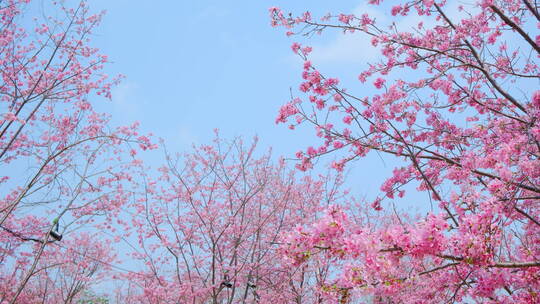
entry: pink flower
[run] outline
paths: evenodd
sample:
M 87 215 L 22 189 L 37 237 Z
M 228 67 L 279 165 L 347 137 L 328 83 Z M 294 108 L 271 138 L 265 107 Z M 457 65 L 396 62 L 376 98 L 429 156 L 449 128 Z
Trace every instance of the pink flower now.
M 306 55 L 307 55 L 312 52 L 312 47 L 308 46 L 305 47 L 301 49 L 303 54 Z
M 395 5 L 397 6 L 393 6 L 391 12 L 392 16 L 395 16 L 401 12 L 402 8 L 402 6 L 400 5 Z
M 339 21 L 346 24 L 350 24 L 349 23 L 354 16 L 352 15 L 350 15 L 340 14 L 338 18 Z
M 15 121 L 17 120 L 17 116 L 13 113 L 11 112 L 9 112 L 4 114 L 4 119 L 8 121 Z
M 333 143 L 333 147 L 336 149 L 342 148 L 345 145 L 340 141 L 334 141 Z
M 294 53 L 298 53 L 299 49 L 300 51 L 301 45 L 299 43 L 295 42 L 291 45 L 291 48 Z
M 540 110 L 540 90 L 538 90 L 533 93 L 532 102 L 533 106 L 538 110 Z
M 317 150 L 314 148 L 310 146 L 309 148 L 308 146 L 307 153 L 310 157 L 316 156 L 317 154 Z
M 378 78 L 374 81 L 373 85 L 374 83 L 374 85 L 377 89 L 381 89 L 384 84 L 385 84 L 385 80 L 382 78 Z

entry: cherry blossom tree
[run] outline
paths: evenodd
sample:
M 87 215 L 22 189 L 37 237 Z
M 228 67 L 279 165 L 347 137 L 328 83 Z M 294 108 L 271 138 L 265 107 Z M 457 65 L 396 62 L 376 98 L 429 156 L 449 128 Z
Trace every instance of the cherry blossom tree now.
M 137 231 L 138 245 L 132 245 L 138 250 L 132 255 L 146 266 L 143 272 L 125 274 L 131 286 L 124 288 L 122 302 L 139 303 L 316 303 L 321 296 L 314 287 L 328 269 L 322 264 L 313 263 L 299 267 L 284 262 L 278 249 L 281 239 L 281 234 L 292 229 L 299 224 L 305 224 L 316 218 L 324 208 L 342 196 L 339 190 L 340 179 L 304 177 L 296 177 L 293 170 L 288 170 L 283 159 L 274 165 L 269 154 L 259 155 L 255 149 L 256 140 L 250 145 L 245 145 L 241 139 L 226 141 L 217 137 L 211 145 L 202 145 L 189 154 L 167 157 L 167 165 L 160 169 L 161 175 L 158 180 L 147 180 L 142 187 L 144 194 L 132 207 L 137 215 L 132 218 L 132 225 Z
M 107 243 L 96 241 L 100 236 L 81 233 L 67 239 L 63 244 L 57 243 L 46 248 L 42 258 L 34 271 L 34 277 L 28 283 L 23 293 L 17 298 L 17 303 L 77 303 L 84 301 L 95 300 L 99 298 L 91 293 L 90 287 L 97 284 L 103 279 L 108 277 L 111 267 L 115 262 L 114 250 Z M 21 277 L 12 275 L 3 277 L 7 280 L 0 287 L 1 301 L 12 299 L 20 284 Z M 24 257 L 20 257 L 15 267 L 19 267 L 25 264 Z
M 470 301 L 485 303 L 536 303 L 540 301 L 540 102 L 538 58 L 540 54 L 539 8 L 534 0 L 480 0 L 454 8 L 452 1 L 393 1 L 389 7 L 383 1 L 371 0 L 370 4 L 390 15 L 391 21 L 387 25 L 368 14 L 330 14 L 316 20 L 308 11 L 298 18 L 271 7 L 272 25 L 286 28 L 289 37 L 312 36 L 335 30 L 347 35 L 365 35 L 366 43 L 363 48 L 374 47 L 380 52 L 380 60 L 368 64 L 366 69 L 358 72 L 358 87 L 343 88 L 338 78 L 326 75 L 310 59 L 312 48 L 295 42 L 291 49 L 304 60 L 300 97 L 294 98 L 280 109 L 276 122 L 289 123 L 292 130 L 299 125 L 312 125 L 320 139 L 318 144 L 297 153 L 299 170 L 310 170 L 314 160 L 329 154 L 338 158 L 330 165 L 338 171 L 371 153 L 383 153 L 403 162 L 380 187 L 381 195 L 366 204 L 383 214 L 395 197 L 406 199 L 405 186 L 416 185 L 416 190 L 429 194 L 426 200 L 428 215 L 406 221 L 403 215 L 387 215 L 385 224 L 374 228 L 351 220 L 350 214 L 337 207 L 331 208 L 322 220 L 287 235 L 288 243 L 282 248 L 293 264 L 300 265 L 318 254 L 332 258 L 339 273 L 333 281 L 318 287 L 330 297 L 342 303 L 367 300 L 383 303 L 434 303 Z M 404 27 L 400 20 L 416 20 L 414 28 Z
M 83 228 L 105 231 L 115 229 L 110 223 L 127 199 L 131 168 L 140 164 L 135 158 L 137 151 L 153 147 L 148 138 L 137 133 L 137 124 L 115 129 L 109 126 L 109 117 L 94 110 L 95 105 L 91 100 L 99 98 L 110 98 L 110 89 L 119 79 L 110 80 L 101 71 L 108 58 L 89 45 L 92 31 L 99 23 L 103 14 L 92 14 L 85 1 L 74 3 L 54 2 L 44 5 L 27 0 L 0 0 L 0 257 L 0 303 L 36 303 L 37 300 L 71 303 L 97 273 L 97 265 L 85 267 L 104 255 L 98 249 L 108 244 L 104 237 L 92 241 L 79 232 Z M 70 245 L 83 250 L 82 257 L 76 258 Z M 62 288 L 61 293 L 45 292 L 51 288 Z M 52 17 L 33 18 L 43 15 Z M 93 258 L 92 252 L 100 255 Z

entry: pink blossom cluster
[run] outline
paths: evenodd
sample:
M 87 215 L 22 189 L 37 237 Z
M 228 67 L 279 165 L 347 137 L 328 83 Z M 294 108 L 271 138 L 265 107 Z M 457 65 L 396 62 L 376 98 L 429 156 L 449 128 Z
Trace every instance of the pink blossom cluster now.
M 101 71 L 109 59 L 89 44 L 94 29 L 99 23 L 104 13 L 92 13 L 84 0 L 74 3 L 54 2 L 51 6 L 61 18 L 48 17 L 31 20 L 27 12 L 36 11 L 41 6 L 37 1 L 7 0 L 0 5 L 0 205 L 0 303 L 54 303 L 83 301 L 91 287 L 110 275 L 110 264 L 116 260 L 110 245 L 117 237 L 109 238 L 106 233 L 114 233 L 118 226 L 111 224 L 130 198 L 129 189 L 134 170 L 141 164 L 135 157 L 136 151 L 156 148 L 149 136 L 138 133 L 138 124 L 117 128 L 111 127 L 109 115 L 95 111 L 95 101 L 100 96 L 111 98 L 111 89 L 122 77 L 110 79 Z M 99 235 L 87 232 L 102 231 Z
M 315 160 L 331 154 L 337 157 L 330 166 L 340 172 L 354 160 L 359 162 L 371 152 L 383 153 L 401 160 L 404 165 L 395 168 L 380 188 L 380 195 L 366 204 L 383 215 L 394 200 L 406 200 L 405 186 L 414 185 L 417 191 L 426 192 L 434 210 L 416 220 L 393 220 L 376 230 L 365 229 L 365 223 L 348 222 L 345 216 L 328 215 L 313 225 L 299 227 L 288 235 L 284 253 L 295 266 L 309 263 L 318 254 L 334 259 L 329 265 L 337 268 L 336 284 L 320 285 L 321 292 L 332 294 L 345 303 L 356 293 L 384 302 L 432 303 L 464 301 L 468 299 L 483 303 L 535 303 L 539 301 L 540 237 L 540 92 L 537 88 L 540 52 L 539 36 L 534 34 L 538 27 L 538 9 L 528 1 L 507 0 L 477 1 L 475 7 L 460 6 L 456 15 L 448 2 L 431 0 L 394 2 L 390 10 L 394 23 L 389 29 L 368 16 L 347 14 L 327 15 L 320 20 L 289 17 L 274 8 L 272 15 L 275 25 L 286 25 L 288 35 L 309 35 L 337 29 L 348 35 L 367 35 L 380 54 L 379 60 L 358 73 L 360 90 L 342 88 L 339 82 L 321 72 L 308 54 L 298 53 L 305 63 L 298 94 L 291 106 L 276 122 L 311 125 L 320 141 L 297 153 L 299 170 L 311 169 Z M 419 20 L 412 29 L 393 26 L 405 16 Z M 377 6 L 382 1 L 369 1 Z

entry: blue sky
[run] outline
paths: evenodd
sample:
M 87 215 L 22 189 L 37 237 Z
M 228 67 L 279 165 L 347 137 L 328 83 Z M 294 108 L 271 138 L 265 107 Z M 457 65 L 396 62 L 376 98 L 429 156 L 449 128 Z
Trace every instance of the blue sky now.
M 94 0 L 90 3 L 94 10 L 107 10 L 102 25 L 95 31 L 94 44 L 114 62 L 107 67 L 108 75 L 123 74 L 127 77 L 113 92 L 113 102 L 102 109 L 110 112 L 116 125 L 140 121 L 142 130 L 165 139 L 168 150 L 179 152 L 188 151 L 193 143 L 209 143 L 214 135 L 213 130 L 218 127 L 223 138 L 259 136 L 261 151 L 271 147 L 274 155 L 293 156 L 296 151 L 318 143 L 311 126 L 291 131 L 284 125 L 275 125 L 275 118 L 280 106 L 290 99 L 290 89 L 296 90 L 301 79 L 302 61 L 291 52 L 290 44 L 297 39 L 286 37 L 282 28 L 271 28 L 267 9 L 274 5 L 298 15 L 308 8 L 316 18 L 330 12 L 358 13 L 369 12 L 380 20 L 386 17 L 372 6 L 360 5 L 358 1 L 345 0 L 336 2 L 322 1 L 160 1 Z M 356 77 L 366 63 L 377 55 L 370 47 L 368 38 L 361 35 L 343 35 L 338 32 L 328 32 L 307 42 L 314 47 L 312 61 L 324 71 L 339 78 L 349 88 L 362 89 Z M 356 164 L 346 184 L 358 195 L 374 198 L 380 185 L 391 173 L 393 161 L 387 157 L 384 162 L 374 154 Z M 152 154 L 150 163 L 162 162 L 162 154 Z M 318 169 L 325 169 L 322 161 Z
M 302 133 L 289 131 L 285 126 L 276 126 L 274 120 L 280 105 L 289 99 L 289 87 L 296 87 L 300 80 L 301 62 L 290 50 L 292 39 L 285 37 L 283 29 L 274 29 L 269 25 L 268 8 L 273 5 L 299 12 L 308 7 L 316 8 L 316 12 L 322 13 L 340 8 L 325 1 L 245 1 L 141 1 L 137 2 L 121 0 L 110 1 L 98 0 L 91 3 L 94 9 L 106 9 L 107 14 L 103 23 L 96 33 L 95 43 L 114 63 L 108 67 L 108 74 L 122 73 L 128 77 L 114 92 L 112 113 L 117 123 L 127 123 L 134 120 L 140 120 L 143 127 L 166 139 L 168 144 L 180 149 L 188 147 L 193 142 L 206 143 L 213 137 L 213 128 L 219 128 L 225 136 L 243 135 L 249 137 L 258 133 L 263 145 L 273 145 L 277 153 L 284 154 L 296 151 Z M 351 11 L 355 6 L 354 1 L 342 1 L 340 5 L 343 11 Z

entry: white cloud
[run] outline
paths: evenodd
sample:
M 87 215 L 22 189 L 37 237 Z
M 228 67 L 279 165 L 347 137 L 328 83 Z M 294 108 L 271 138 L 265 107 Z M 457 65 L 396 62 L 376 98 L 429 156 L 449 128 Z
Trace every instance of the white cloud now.
M 173 142 L 177 141 L 178 142 L 184 145 L 189 146 L 193 144 L 198 145 L 199 141 L 197 137 L 194 133 L 189 126 L 184 125 L 180 125 L 177 129 L 176 133 L 171 136 L 175 137 Z
M 335 38 L 327 44 L 314 45 L 312 55 L 310 56 L 314 63 L 363 63 L 367 61 L 373 61 L 379 57 L 379 51 L 371 45 L 371 40 L 370 36 L 361 32 L 347 33 L 340 32 L 335 34 Z M 353 14 L 360 16 L 367 13 L 371 18 L 375 18 L 378 23 L 387 19 L 382 11 L 377 7 L 364 3 L 353 9 Z
M 123 81 L 116 87 L 112 89 L 112 100 L 115 110 L 123 115 L 128 116 L 135 116 L 139 109 L 139 107 L 135 99 L 136 93 L 135 95 L 138 85 L 132 82 L 128 81 Z
M 313 62 L 320 63 L 362 63 L 367 61 L 371 61 L 377 58 L 379 51 L 371 45 L 369 36 L 359 33 L 352 34 L 341 34 L 330 43 L 325 45 L 315 45 L 313 48 L 313 52 L 310 57 Z
M 310 57 L 312 61 L 318 64 L 329 64 L 362 63 L 378 61 L 382 56 L 379 50 L 371 45 L 371 36 L 360 32 L 351 33 L 335 32 L 335 38 L 329 42 L 324 44 L 313 44 L 313 52 Z M 387 29 L 395 19 L 389 17 L 389 8 L 370 5 L 363 3 L 355 8 L 352 13 L 358 16 L 365 14 L 376 20 L 377 25 L 382 29 Z M 404 17 L 398 17 L 395 25 L 399 31 L 408 31 L 417 27 L 418 23 L 424 19 L 424 27 L 432 27 L 436 23 L 434 18 L 424 18 L 412 13 Z M 445 7 L 445 13 L 453 20 L 458 21 L 466 16 L 463 12 L 459 12 L 458 6 L 464 3 L 460 1 L 450 1 Z M 466 9 L 477 13 L 477 9 L 465 3 Z M 329 29 L 326 34 L 331 32 Z

